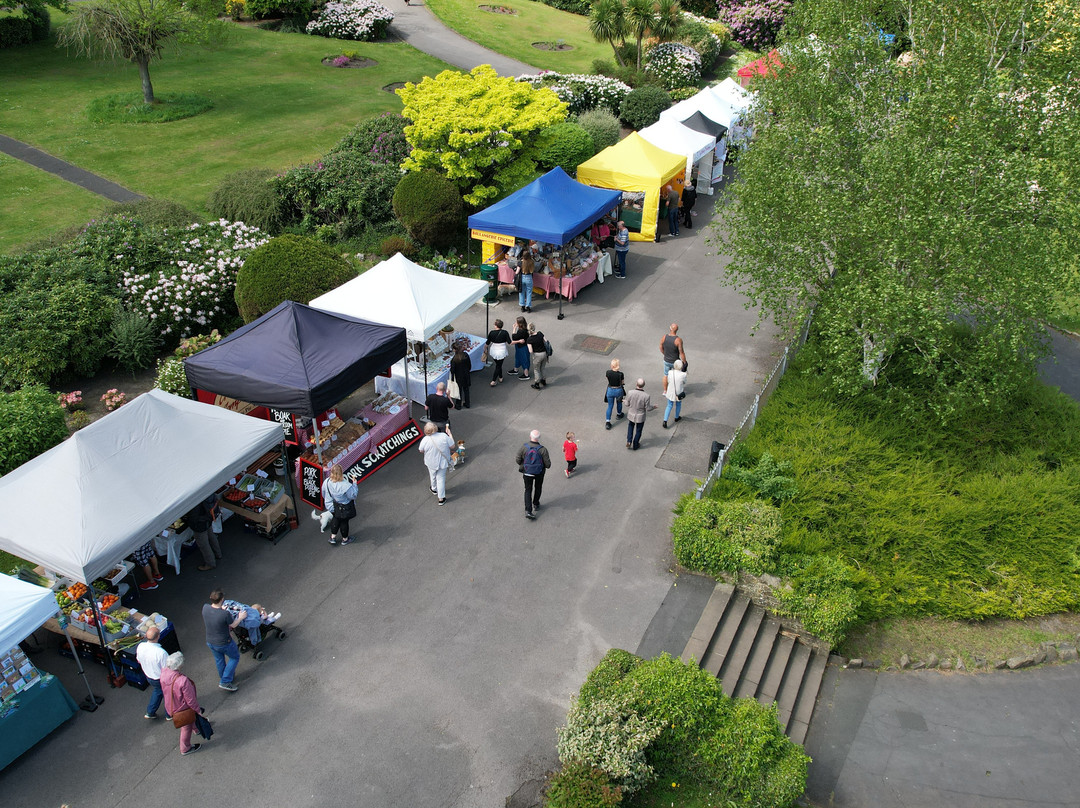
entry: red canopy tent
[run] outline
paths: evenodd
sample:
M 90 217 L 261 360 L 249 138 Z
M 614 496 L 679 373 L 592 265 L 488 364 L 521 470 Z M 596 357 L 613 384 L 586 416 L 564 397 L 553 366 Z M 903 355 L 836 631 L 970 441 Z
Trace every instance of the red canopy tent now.
M 763 76 L 775 74 L 777 68 L 783 67 L 777 49 L 772 49 L 764 56 L 738 70 L 739 82 L 741 86 L 748 87 L 755 76 Z

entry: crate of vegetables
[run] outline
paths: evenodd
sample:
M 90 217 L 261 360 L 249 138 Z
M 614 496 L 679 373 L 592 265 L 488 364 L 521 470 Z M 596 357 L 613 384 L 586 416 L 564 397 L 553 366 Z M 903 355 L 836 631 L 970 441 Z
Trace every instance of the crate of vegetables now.
M 109 572 L 102 577 L 107 580 L 111 585 L 116 586 L 134 569 L 134 565 L 130 561 L 122 560 Z

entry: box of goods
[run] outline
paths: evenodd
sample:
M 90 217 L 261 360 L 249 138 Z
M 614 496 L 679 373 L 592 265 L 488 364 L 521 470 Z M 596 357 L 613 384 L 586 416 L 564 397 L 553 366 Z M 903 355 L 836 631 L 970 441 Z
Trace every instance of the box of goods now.
M 103 577 L 107 580 L 114 586 L 116 585 L 134 569 L 134 565 L 126 560 L 122 560 L 109 572 Z
M 249 486 L 258 486 L 259 480 L 261 479 L 252 474 L 244 474 L 236 484 L 236 489 L 244 493 L 249 493 Z

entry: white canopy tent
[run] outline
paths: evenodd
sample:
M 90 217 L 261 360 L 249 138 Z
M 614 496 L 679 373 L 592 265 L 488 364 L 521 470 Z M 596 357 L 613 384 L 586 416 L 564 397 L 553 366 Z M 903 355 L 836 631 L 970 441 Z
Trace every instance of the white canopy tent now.
M 729 77 L 716 85 L 712 85 L 709 89 L 721 98 L 735 105 L 741 109 L 748 109 L 754 102 L 755 93 L 744 88 L 731 78 Z
M 713 157 L 717 138 L 693 130 L 670 118 L 662 118 L 655 123 L 639 131 L 639 135 L 652 144 L 666 151 L 686 155 L 686 177 L 689 182 L 695 168 L 699 179 L 698 185 L 703 186 L 707 193 L 712 194 L 711 184 L 713 173 Z
M 749 109 L 753 102 L 751 94 L 730 80 L 726 79 L 730 84 L 723 83 L 705 88 L 698 95 L 707 94 L 719 102 L 723 109 L 727 109 L 727 120 L 720 121 L 729 127 L 727 138 L 729 144 L 733 145 L 742 146 L 748 142 L 752 133 L 744 121 L 744 115 Z
M 0 548 L 87 585 L 204 499 L 239 469 L 248 466 L 282 440 L 281 425 L 186 399 L 154 389 L 138 397 L 0 479 Z
M 409 341 L 423 341 L 431 338 L 442 328 L 481 299 L 489 289 L 486 281 L 456 276 L 425 268 L 397 253 L 356 278 L 311 301 L 310 306 L 325 311 L 405 328 Z
M 0 653 L 5 653 L 16 646 L 58 612 L 58 606 L 52 590 L 5 575 L 0 574 Z

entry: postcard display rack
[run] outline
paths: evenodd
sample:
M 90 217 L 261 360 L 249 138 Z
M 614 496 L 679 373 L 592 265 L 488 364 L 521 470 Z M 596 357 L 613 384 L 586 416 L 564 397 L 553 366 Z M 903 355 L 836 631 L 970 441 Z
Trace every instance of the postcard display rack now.
M 298 442 L 304 449 L 296 461 L 294 471 L 298 494 L 301 500 L 316 509 L 323 509 L 321 488 L 333 465 L 340 465 L 349 480 L 361 481 L 420 438 L 420 429 L 410 416 L 409 401 L 392 390 L 381 394 L 350 419 L 343 419 L 334 408 L 316 418 L 318 433 L 309 419 L 297 420 L 296 431 Z
M 441 331 L 426 342 L 410 343 L 411 350 L 404 360 L 408 377 L 408 386 L 403 373 L 402 362 L 395 363 L 391 369 L 391 376 L 376 376 L 375 381 L 376 394 L 391 392 L 403 397 L 408 395 L 419 404 L 423 405 L 428 395 L 435 393 L 438 384 L 448 382 L 450 375 L 450 362 L 454 354 L 453 345 L 459 342 L 470 359 L 472 373 L 484 368 L 483 355 L 486 344 L 485 338 L 463 332 L 453 331 Z

